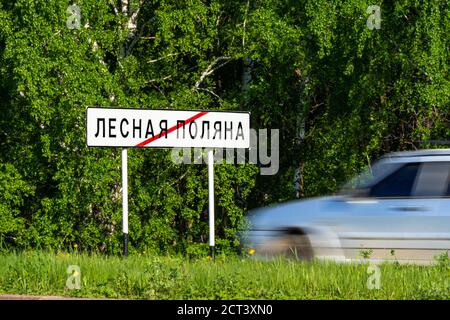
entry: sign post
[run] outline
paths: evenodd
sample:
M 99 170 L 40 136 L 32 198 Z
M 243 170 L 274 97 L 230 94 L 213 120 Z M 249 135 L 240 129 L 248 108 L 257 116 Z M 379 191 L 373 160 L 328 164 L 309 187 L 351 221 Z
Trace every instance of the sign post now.
M 122 177 L 122 207 L 123 217 L 122 221 L 123 227 L 124 244 L 123 251 L 123 256 L 128 256 L 128 190 L 127 155 L 127 148 L 122 148 Z
M 175 148 L 173 147 L 186 148 L 192 147 L 201 148 L 208 148 L 208 181 L 209 203 L 209 234 L 210 256 L 214 257 L 215 238 L 214 199 L 214 163 L 213 148 L 250 148 L 250 114 L 246 112 L 174 110 L 135 109 L 113 108 L 103 108 L 87 107 L 86 112 L 87 143 L 88 147 L 122 147 L 122 194 L 123 228 L 124 242 L 123 255 L 128 256 L 128 189 L 127 148 L 134 147 Z
M 209 206 L 209 235 L 210 253 L 210 257 L 214 258 L 215 250 L 215 224 L 214 205 L 215 207 L 214 200 L 214 164 L 213 149 L 208 149 L 208 184 Z

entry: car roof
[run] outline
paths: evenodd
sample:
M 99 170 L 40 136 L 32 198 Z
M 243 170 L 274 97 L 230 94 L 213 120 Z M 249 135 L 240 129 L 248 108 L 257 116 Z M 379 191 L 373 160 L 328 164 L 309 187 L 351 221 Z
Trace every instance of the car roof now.
M 450 149 L 423 149 L 421 150 L 409 151 L 393 152 L 385 155 L 381 158 L 398 157 L 413 157 L 418 156 L 416 157 L 431 156 L 450 156 Z

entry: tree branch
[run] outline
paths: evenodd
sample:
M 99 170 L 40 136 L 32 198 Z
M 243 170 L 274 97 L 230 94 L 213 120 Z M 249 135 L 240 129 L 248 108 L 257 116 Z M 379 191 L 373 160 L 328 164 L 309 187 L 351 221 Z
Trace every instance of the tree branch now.
M 231 58 L 232 57 L 226 56 L 222 56 L 217 58 L 207 67 L 207 68 L 202 74 L 199 79 L 195 84 L 194 88 L 198 89 L 201 84 L 207 76 L 211 75 L 213 73 L 218 69 L 230 62 Z M 214 67 L 221 61 L 226 61 L 215 67 Z
M 167 58 L 170 57 L 179 55 L 181 53 L 172 53 L 174 54 L 169 54 L 165 56 L 155 59 L 147 61 L 150 63 L 154 63 Z
M 126 15 L 127 17 L 128 15 L 129 5 L 128 0 L 121 0 L 122 7 L 121 10 L 122 14 Z
M 158 81 L 162 81 L 167 80 L 172 78 L 172 75 L 167 75 L 169 76 L 166 76 L 160 79 L 152 79 L 146 82 L 146 83 L 150 83 Z
M 251 0 L 248 0 L 246 5 L 246 9 L 244 18 L 243 27 L 243 34 L 242 43 L 242 47 L 245 48 L 245 37 L 246 25 L 246 21 L 249 9 L 250 1 Z
M 209 93 L 215 97 L 220 100 L 222 100 L 221 97 L 212 91 L 208 89 L 204 88 L 197 88 L 197 90 L 201 90 Z
M 109 2 L 113 8 L 113 10 L 116 16 L 117 14 L 118 16 L 119 12 L 116 6 L 115 5 L 113 0 L 110 0 Z
M 146 24 L 144 24 L 139 32 L 140 33 L 136 36 L 134 36 L 132 41 L 128 47 L 126 51 L 126 54 L 127 56 L 131 54 L 133 50 L 139 39 L 142 39 L 142 35 L 144 34 L 146 26 Z M 131 34 L 133 34 L 132 32 Z

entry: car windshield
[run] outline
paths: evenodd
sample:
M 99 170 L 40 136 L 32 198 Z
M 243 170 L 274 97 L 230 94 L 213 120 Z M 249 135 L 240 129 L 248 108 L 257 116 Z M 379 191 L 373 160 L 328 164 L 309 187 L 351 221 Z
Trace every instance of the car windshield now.
M 344 185 L 341 189 L 340 194 L 346 194 L 351 193 L 358 190 L 369 188 L 374 184 L 379 181 L 384 177 L 396 170 L 401 164 L 384 160 L 380 160 L 368 166 L 361 171 L 361 173 L 354 177 Z

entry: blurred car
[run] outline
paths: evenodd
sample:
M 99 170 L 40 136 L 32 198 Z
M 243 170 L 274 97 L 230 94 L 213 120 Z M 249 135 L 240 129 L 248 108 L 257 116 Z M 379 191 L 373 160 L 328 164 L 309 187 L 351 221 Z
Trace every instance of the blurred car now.
M 307 260 L 318 258 L 350 261 L 363 258 L 375 260 L 395 260 L 401 262 L 427 263 L 433 261 L 434 257 L 450 249 L 450 148 L 392 153 L 384 156 L 344 186 L 339 195 L 293 201 L 253 210 L 247 216 L 249 230 L 243 234 L 243 244 L 259 257 L 271 257 L 275 255 L 285 255 Z

